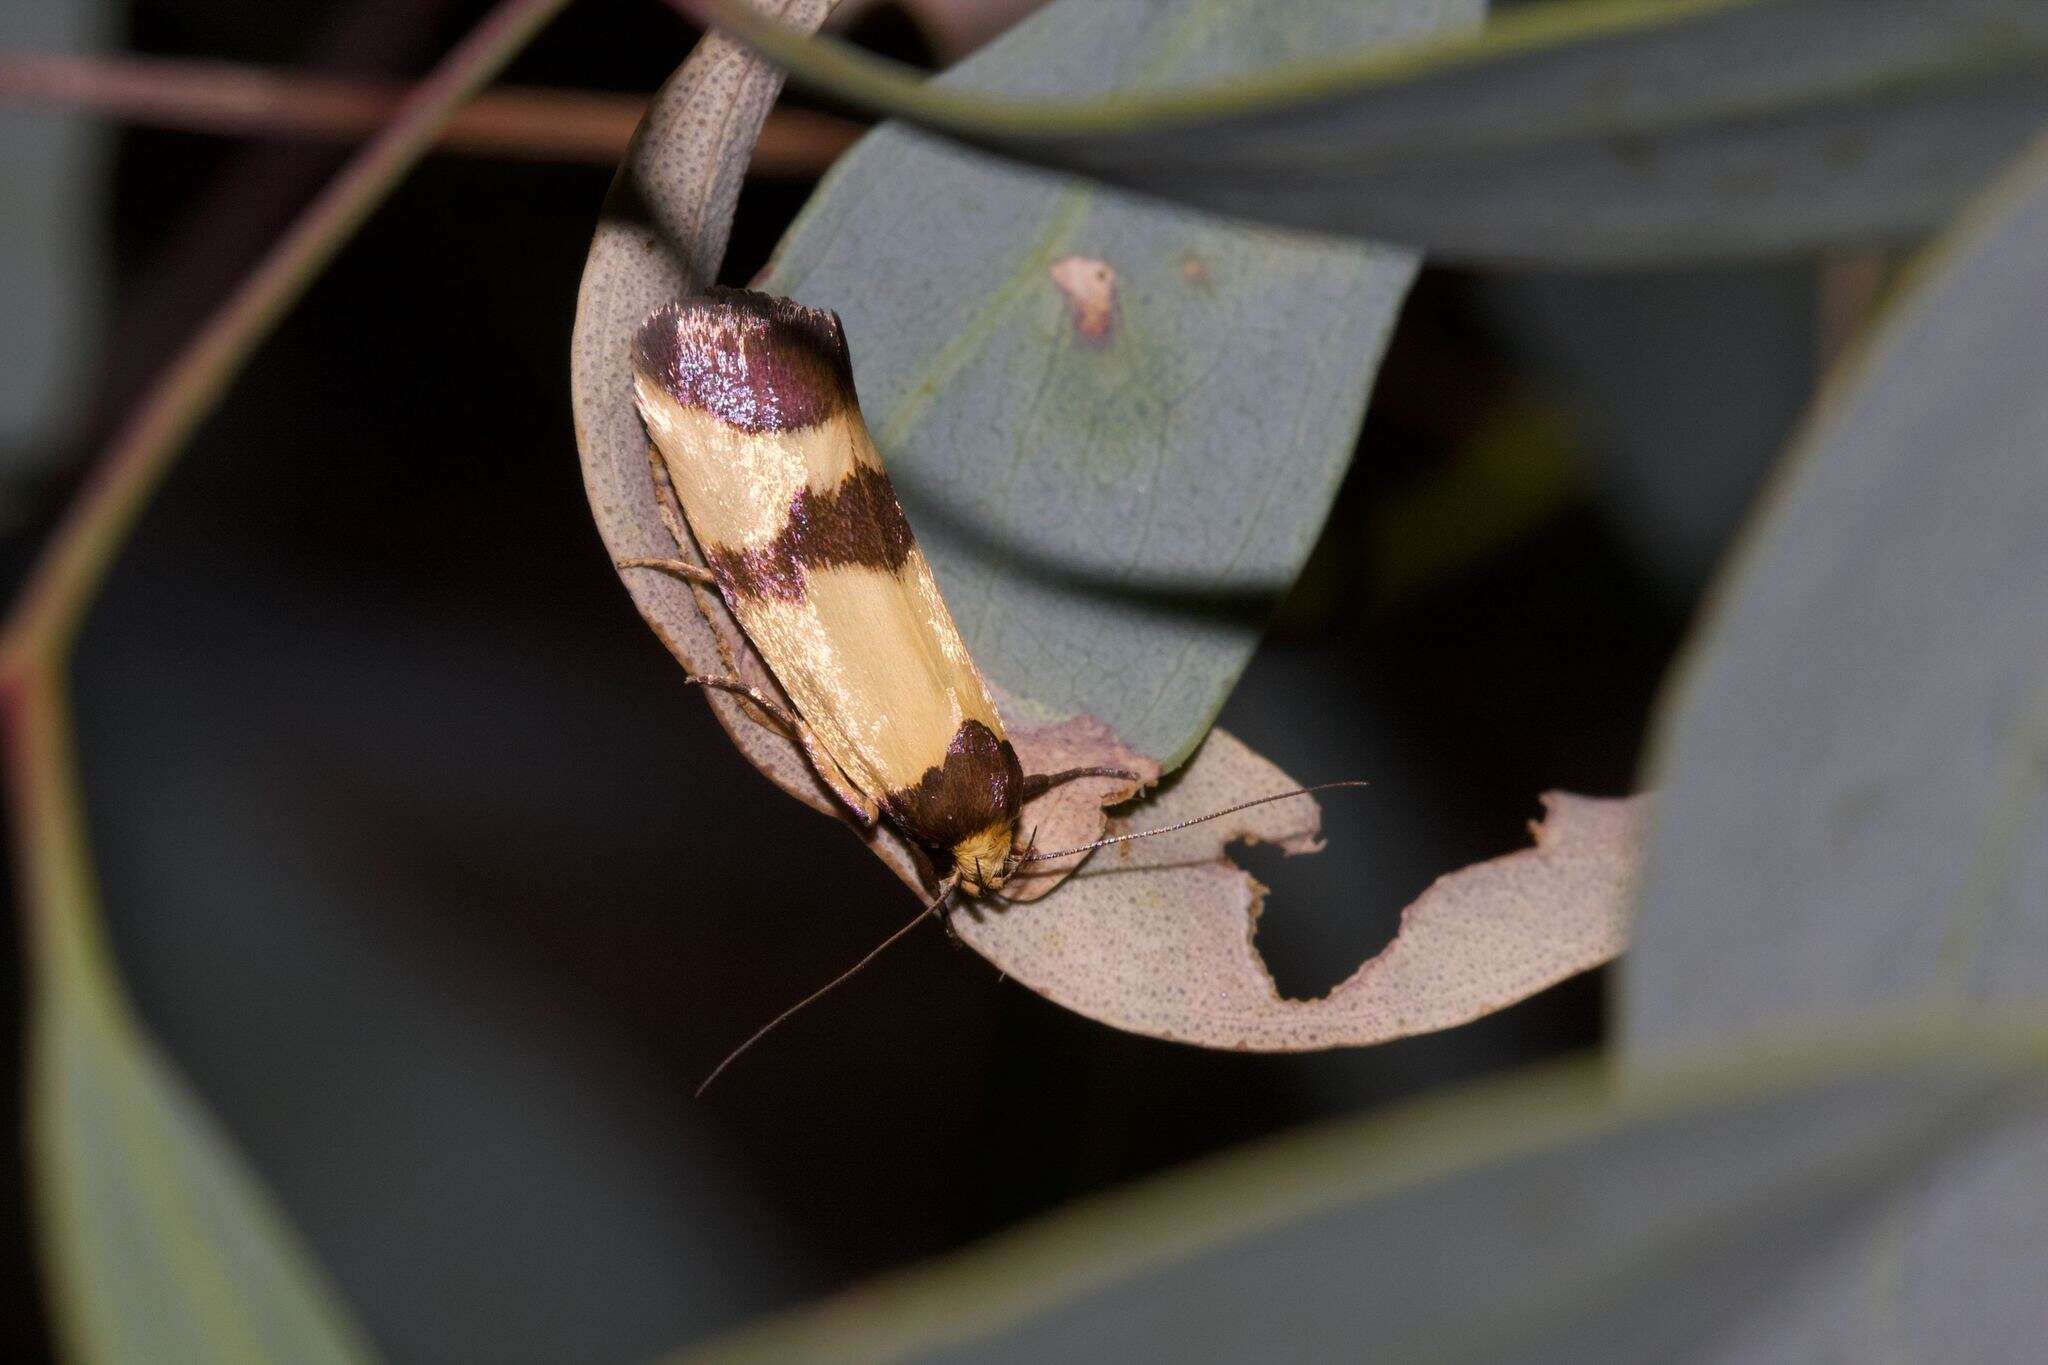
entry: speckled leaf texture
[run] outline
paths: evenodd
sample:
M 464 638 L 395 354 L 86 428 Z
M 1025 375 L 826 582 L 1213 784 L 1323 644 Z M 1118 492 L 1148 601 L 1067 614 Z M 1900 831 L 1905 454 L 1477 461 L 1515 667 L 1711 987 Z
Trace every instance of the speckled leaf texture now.
M 1149 1036 L 1231 1050 L 1294 1051 L 1372 1044 L 1469 1022 L 1615 957 L 1627 944 L 1638 853 L 1650 810 L 1650 799 L 1602 800 L 1552 793 L 1544 796 L 1545 818 L 1531 828 L 1536 846 L 1442 876 L 1404 911 L 1395 940 L 1324 997 L 1301 1001 L 1282 997 L 1252 942 L 1265 891 L 1227 857 L 1233 841 L 1270 843 L 1292 854 L 1319 849 L 1319 813 L 1308 801 L 1276 802 L 1154 838 L 1103 848 L 1045 904 L 955 917 L 958 934 L 1011 978 L 1091 1018 Z M 1225 732 L 1216 730 L 1169 792 L 1143 806 L 1135 822 L 1145 827 L 1192 819 L 1251 796 L 1289 790 L 1295 781 Z
M 704 38 L 656 96 L 636 133 L 607 197 L 585 266 L 571 341 L 571 395 L 585 487 L 597 526 L 613 559 L 673 555 L 677 550 L 654 497 L 647 436 L 632 400 L 630 338 L 654 308 L 714 282 L 724 252 L 745 167 L 768 110 L 781 88 L 781 76 L 733 41 L 714 34 Z M 697 591 L 669 574 L 642 570 L 622 574 L 636 608 L 677 660 L 693 673 L 732 676 L 772 688 L 772 679 L 715 593 Z M 743 753 L 781 785 L 821 811 L 833 811 L 833 799 L 790 739 L 756 722 L 730 694 L 712 693 L 708 701 Z M 790 23 L 814 28 L 832 8 L 831 0 L 772 0 L 764 7 Z M 899 841 L 882 850 L 906 858 Z

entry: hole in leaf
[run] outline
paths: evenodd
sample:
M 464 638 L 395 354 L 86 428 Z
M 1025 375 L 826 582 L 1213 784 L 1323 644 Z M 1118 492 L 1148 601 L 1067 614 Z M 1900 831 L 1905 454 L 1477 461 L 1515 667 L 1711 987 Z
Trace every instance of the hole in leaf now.
M 1264 844 L 1234 844 L 1229 851 L 1232 862 L 1269 889 L 1254 934 L 1254 944 L 1284 998 L 1305 1000 L 1323 997 L 1391 942 L 1399 928 L 1401 911 L 1424 887 L 1359 886 L 1350 876 L 1333 875 L 1333 854 L 1339 852 L 1333 842 L 1318 854 L 1289 856 L 1276 846 Z

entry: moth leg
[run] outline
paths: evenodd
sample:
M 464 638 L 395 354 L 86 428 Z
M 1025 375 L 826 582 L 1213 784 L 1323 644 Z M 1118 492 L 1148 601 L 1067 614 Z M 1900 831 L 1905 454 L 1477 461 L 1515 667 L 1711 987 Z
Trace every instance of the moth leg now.
M 665 463 L 658 449 L 650 445 L 648 452 L 651 480 L 654 486 L 658 513 L 677 547 L 687 547 L 693 543 L 683 524 L 672 482 Z
M 635 568 L 646 568 L 664 571 L 701 586 L 717 587 L 717 580 L 710 570 L 689 561 L 678 558 L 646 557 L 634 557 L 615 561 L 615 566 L 620 569 Z
M 692 543 L 679 515 L 671 479 L 658 451 L 651 446 L 648 452 L 650 471 L 658 514 L 677 548 L 686 548 Z M 682 558 L 651 556 L 617 561 L 617 568 L 642 567 L 666 571 L 700 586 L 716 587 L 716 580 L 707 569 Z
M 940 882 L 938 899 L 934 903 L 937 908 L 939 920 L 949 943 L 956 948 L 965 947 L 964 943 L 955 927 L 954 920 L 958 910 L 954 897 L 959 881 L 959 872 L 957 868 Z
M 880 805 L 855 788 L 806 723 L 757 689 L 735 679 L 689 676 L 688 682 L 731 692 L 745 697 L 799 743 L 815 774 L 832 790 L 862 829 L 872 828 L 880 817 Z M 650 446 L 648 456 L 657 510 L 667 531 L 680 549 L 693 544 L 679 511 L 671 478 L 658 449 Z M 723 591 L 709 569 L 685 559 L 651 556 L 617 560 L 617 568 L 650 568 L 670 573 L 696 585 Z M 717 644 L 728 668 L 734 665 L 722 634 Z
M 1120 778 L 1135 782 L 1142 781 L 1140 774 L 1121 769 L 1108 767 L 1086 767 L 1064 770 L 1056 773 L 1027 775 L 1022 784 L 1022 799 L 1028 802 L 1052 788 L 1078 778 L 1095 776 Z
M 798 742 L 814 771 L 852 813 L 861 829 L 871 828 L 879 818 L 880 805 L 854 788 L 819 741 L 808 723 L 764 694 L 761 690 L 736 679 L 691 675 L 687 682 L 743 696 Z

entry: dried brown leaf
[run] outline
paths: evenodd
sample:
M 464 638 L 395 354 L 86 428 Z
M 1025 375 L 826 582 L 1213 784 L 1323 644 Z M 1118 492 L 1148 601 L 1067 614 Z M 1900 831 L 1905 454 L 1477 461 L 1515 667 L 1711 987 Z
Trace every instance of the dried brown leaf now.
M 1225 848 L 1238 840 L 1272 843 L 1294 854 L 1319 848 L 1320 812 L 1311 798 L 1275 803 L 1170 834 L 1102 849 L 1048 901 L 955 917 L 960 936 L 1010 976 L 1072 1010 L 1128 1031 L 1211 1047 L 1258 1051 L 1295 1051 L 1370 1044 L 1469 1022 L 1610 959 L 1625 946 L 1648 799 L 1603 800 L 1553 793 L 1543 797 L 1547 818 L 1532 827 L 1537 846 L 1447 874 L 1405 910 L 1396 940 L 1323 999 L 1296 1001 L 1282 999 L 1252 942 L 1264 889 L 1229 861 Z M 1218 729 L 1171 788 L 1114 823 L 1138 828 L 1167 824 L 1294 784 L 1282 771 Z
M 1101 837 L 1105 826 L 1103 807 L 1121 803 L 1159 779 L 1160 765 L 1124 745 L 1111 728 L 1093 716 L 1081 716 L 1053 724 L 1010 726 L 1013 740 L 1026 772 L 1044 773 L 1082 767 L 1118 767 L 1139 775 L 1139 782 L 1110 778 L 1079 778 L 1055 788 L 1026 805 L 1020 820 L 1020 836 L 1028 846 L 1047 851 L 1077 847 Z M 1045 897 L 1086 859 L 1083 854 L 1024 865 L 1004 888 L 1004 898 L 1016 902 L 1031 902 Z

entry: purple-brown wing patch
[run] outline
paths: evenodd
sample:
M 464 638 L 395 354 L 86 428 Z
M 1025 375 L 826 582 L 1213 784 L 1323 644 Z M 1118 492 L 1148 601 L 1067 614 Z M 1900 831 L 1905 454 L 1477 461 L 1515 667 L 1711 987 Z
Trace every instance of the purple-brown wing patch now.
M 979 720 L 964 720 L 949 745 L 944 761 L 927 769 L 915 785 L 883 795 L 882 808 L 899 828 L 929 849 L 943 852 L 994 826 L 1014 823 L 1021 805 L 1023 773 L 1012 745 Z
M 915 548 L 915 538 L 884 471 L 860 464 L 833 489 L 822 494 L 806 488 L 797 491 L 782 529 L 765 545 L 739 549 L 716 545 L 706 546 L 707 562 L 728 595 L 798 601 L 804 597 L 806 571 L 853 566 L 894 574 Z
M 717 287 L 661 307 L 644 322 L 634 342 L 634 367 L 684 406 L 699 409 L 750 435 L 815 426 L 856 404 L 848 350 L 839 317 L 828 310 L 808 308 L 790 300 L 749 291 Z

